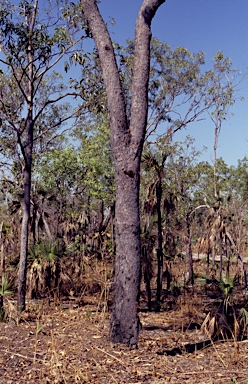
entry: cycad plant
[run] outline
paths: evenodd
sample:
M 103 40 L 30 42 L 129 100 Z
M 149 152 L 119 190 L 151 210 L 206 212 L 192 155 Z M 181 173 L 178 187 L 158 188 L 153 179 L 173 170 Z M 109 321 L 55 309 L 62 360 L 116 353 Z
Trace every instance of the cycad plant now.
M 59 248 L 58 243 L 52 243 L 46 240 L 43 240 L 33 246 L 29 253 L 29 259 L 30 263 L 29 276 L 28 293 L 31 298 L 38 298 L 46 295 L 50 296 L 53 291 L 54 293 L 58 286 L 60 268 L 59 267 L 59 257 L 61 252 Z
M 12 294 L 11 285 L 10 281 L 9 280 L 5 274 L 2 274 L 1 280 L 0 293 L 0 322 L 4 321 L 5 317 L 4 302 L 4 297 L 10 296 Z
M 232 279 L 229 277 L 220 280 L 219 283 L 216 279 L 216 283 L 219 289 L 222 296 L 222 300 L 217 308 L 213 311 L 208 313 L 200 329 L 210 338 L 215 341 L 220 339 L 225 340 L 231 338 L 235 340 L 239 340 L 243 338 L 247 328 L 248 321 L 248 316 L 247 312 L 243 307 L 240 311 L 233 301 L 233 290 L 236 284 L 236 278 Z

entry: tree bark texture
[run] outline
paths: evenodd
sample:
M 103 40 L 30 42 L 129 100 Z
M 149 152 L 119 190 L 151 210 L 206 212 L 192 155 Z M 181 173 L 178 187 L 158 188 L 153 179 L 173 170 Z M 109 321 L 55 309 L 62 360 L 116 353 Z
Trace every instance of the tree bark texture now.
M 133 73 L 132 86 L 131 117 L 129 122 L 127 117 L 124 96 L 120 80 L 119 70 L 117 65 L 112 42 L 95 0 L 81 0 L 84 17 L 86 18 L 97 48 L 101 64 L 107 94 L 110 125 L 110 136 L 115 168 L 116 196 L 116 258 L 114 288 L 114 299 L 110 330 L 110 338 L 112 342 L 123 343 L 131 347 L 137 347 L 140 326 L 138 315 L 138 301 L 141 253 L 140 237 L 139 201 L 140 167 L 141 156 L 146 129 L 148 105 L 148 86 L 150 63 L 150 46 L 151 32 L 150 28 L 151 22 L 158 8 L 166 0 L 144 0 L 141 6 L 136 20 L 135 37 L 135 57 Z

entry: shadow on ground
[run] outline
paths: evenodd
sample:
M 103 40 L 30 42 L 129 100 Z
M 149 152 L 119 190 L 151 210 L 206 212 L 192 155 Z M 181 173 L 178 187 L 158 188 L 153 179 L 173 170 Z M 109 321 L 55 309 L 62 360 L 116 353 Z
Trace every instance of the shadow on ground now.
M 162 355 L 171 355 L 169 356 L 181 355 L 184 353 L 193 353 L 202 349 L 204 349 L 210 346 L 210 345 L 214 343 L 209 339 L 210 340 L 205 340 L 200 342 L 194 343 L 185 344 L 185 345 L 168 350 L 169 349 L 162 349 L 158 351 L 157 350 L 157 354 Z

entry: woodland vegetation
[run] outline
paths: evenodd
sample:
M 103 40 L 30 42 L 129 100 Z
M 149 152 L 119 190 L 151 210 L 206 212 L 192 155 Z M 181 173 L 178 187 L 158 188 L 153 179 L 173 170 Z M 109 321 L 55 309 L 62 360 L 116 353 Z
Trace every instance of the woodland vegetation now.
M 88 23 L 82 16 L 81 5 L 61 2 L 59 8 L 42 9 L 38 2 L 21 1 L 19 7 L 0 1 L 0 161 L 1 165 L 0 188 L 0 317 L 2 321 L 22 319 L 19 309 L 27 309 L 27 304 L 40 302 L 57 306 L 69 300 L 82 308 L 90 297 L 97 298 L 99 314 L 112 310 L 116 247 L 116 208 L 115 183 L 116 151 L 113 158 L 113 137 L 111 142 L 107 95 L 98 51 L 91 47 L 92 36 Z M 240 340 L 245 337 L 248 317 L 244 288 L 247 288 L 245 265 L 248 255 L 247 219 L 248 201 L 248 158 L 240 159 L 237 166 L 229 166 L 218 156 L 217 145 L 222 124 L 235 100 L 235 86 L 240 80 L 229 59 L 219 52 L 214 56 L 212 68 L 206 71 L 203 52 L 193 53 L 182 47 L 174 49 L 154 37 L 151 42 L 151 60 L 149 77 L 147 122 L 140 167 L 139 208 L 140 213 L 141 269 L 139 284 L 139 304 L 143 310 L 161 312 L 172 310 L 177 298 L 187 291 L 213 287 L 220 306 L 214 311 L 207 312 L 200 320 L 213 341 L 222 338 Z M 113 46 L 126 108 L 126 120 L 130 122 L 132 106 L 131 91 L 135 59 L 135 43 L 128 40 L 124 48 L 114 41 Z M 174 133 L 192 123 L 199 124 L 201 119 L 210 119 L 215 136 L 213 164 L 200 160 L 202 152 L 190 136 L 183 142 L 175 142 Z M 233 289 L 239 289 L 240 299 L 237 307 L 230 300 Z M 18 311 L 13 310 L 13 300 Z

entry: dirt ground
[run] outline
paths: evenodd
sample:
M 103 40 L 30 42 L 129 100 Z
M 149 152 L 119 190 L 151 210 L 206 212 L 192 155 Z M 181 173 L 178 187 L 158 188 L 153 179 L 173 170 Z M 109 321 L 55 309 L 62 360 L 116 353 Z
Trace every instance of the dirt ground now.
M 111 344 L 108 338 L 109 318 L 110 314 L 105 303 L 97 295 L 88 297 L 80 304 L 72 297 L 57 304 L 40 301 L 29 303 L 27 312 L 19 320 L 14 314 L 14 310 L 9 320 L 0 324 L 0 384 L 9 384 L 39 383 L 46 384 L 61 383 L 70 384 L 77 383 L 112 384 L 172 383 L 220 384 L 233 383 L 243 384 L 248 383 L 248 340 L 239 341 L 231 340 L 212 342 L 201 332 L 200 327 L 214 300 L 202 290 L 193 289 L 181 290 L 180 294 L 168 297 L 160 313 L 146 312 L 144 304 L 140 309 L 140 317 L 142 324 L 138 349 L 130 350 L 124 346 Z

